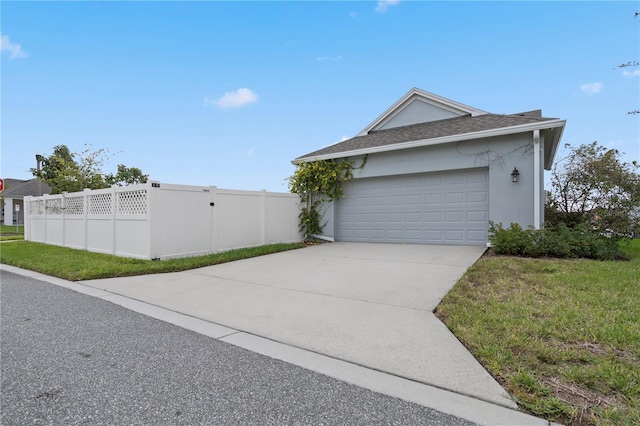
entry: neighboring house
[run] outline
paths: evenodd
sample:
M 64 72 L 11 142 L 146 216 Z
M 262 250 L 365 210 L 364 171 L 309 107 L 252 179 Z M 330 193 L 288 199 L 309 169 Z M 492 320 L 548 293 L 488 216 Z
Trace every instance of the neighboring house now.
M 345 197 L 326 207 L 324 237 L 340 241 L 480 245 L 486 244 L 489 222 L 539 227 L 544 221 L 545 190 L 543 169 L 550 169 L 565 126 L 566 120 L 542 117 L 540 110 L 508 115 L 493 114 L 414 88 L 353 138 L 294 159 L 293 164 L 331 159 L 348 158 L 358 167 L 366 154 L 367 161 L 363 170 L 354 170 L 354 180 L 345 185 Z
M 23 200 L 25 196 L 40 196 L 51 192 L 50 186 L 42 182 L 37 179 L 23 180 L 8 178 L 4 180 L 4 190 L 0 195 L 3 199 L 2 214 L 1 223 L 7 225 L 24 224 L 24 207 Z

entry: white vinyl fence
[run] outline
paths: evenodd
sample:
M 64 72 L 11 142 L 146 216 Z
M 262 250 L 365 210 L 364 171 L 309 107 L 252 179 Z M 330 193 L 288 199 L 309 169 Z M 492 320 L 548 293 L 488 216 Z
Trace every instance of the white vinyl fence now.
M 146 184 L 38 197 L 25 197 L 25 240 L 129 257 L 147 259 L 162 259 L 201 255 L 233 249 L 274 243 L 303 241 L 298 229 L 299 199 L 295 194 L 221 189 L 214 186 L 187 186 L 150 182 Z

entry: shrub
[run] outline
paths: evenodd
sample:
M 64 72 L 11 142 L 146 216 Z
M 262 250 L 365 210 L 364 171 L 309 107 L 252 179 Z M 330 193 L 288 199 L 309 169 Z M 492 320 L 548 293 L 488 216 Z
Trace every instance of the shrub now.
M 494 253 L 501 254 L 534 257 L 579 258 L 585 258 L 603 260 L 610 260 L 623 258 L 618 243 L 619 238 L 615 236 L 608 236 L 591 229 L 584 225 L 580 225 L 570 228 L 562 223 L 553 228 L 549 227 L 538 229 L 531 227 L 524 229 L 519 224 L 513 223 L 507 228 L 503 228 L 502 224 L 496 224 L 490 221 L 489 237 Z

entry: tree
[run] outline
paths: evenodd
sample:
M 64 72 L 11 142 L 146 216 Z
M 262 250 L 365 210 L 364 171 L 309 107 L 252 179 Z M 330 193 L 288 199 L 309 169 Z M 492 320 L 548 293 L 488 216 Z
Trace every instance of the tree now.
M 102 168 L 105 162 L 110 156 L 108 149 L 104 148 L 94 150 L 91 144 L 85 144 L 85 149 L 79 153 L 72 153 L 66 145 L 59 145 L 54 147 L 53 152 L 50 156 L 39 156 L 39 167 L 31 170 L 33 176 L 48 184 L 51 188 L 54 195 L 64 192 L 77 192 L 86 189 L 99 189 L 106 188 L 114 184 L 120 185 L 146 182 L 148 176 L 143 174 L 141 170 L 136 168 L 128 168 L 123 165 L 119 165 L 117 175 L 103 175 Z
M 552 170 L 551 190 L 547 206 L 548 222 L 553 225 L 561 221 L 569 226 L 585 224 L 599 230 L 612 230 L 617 233 L 626 233 L 631 229 L 637 227 L 640 221 L 640 165 L 635 161 L 628 163 L 622 161 L 620 152 L 614 149 L 607 149 L 594 142 L 576 147 L 566 144 L 565 148 L 569 148 L 569 154 L 564 158 L 556 162 Z
M 146 183 L 148 179 L 148 175 L 143 174 L 141 169 L 133 167 L 129 168 L 122 164 L 119 164 L 115 175 L 109 174 L 105 176 L 105 182 L 110 186 L 114 185 L 121 186 L 132 185 L 137 184 Z
M 73 192 L 82 190 L 82 185 L 80 175 L 80 168 L 75 160 L 75 156 L 66 145 L 59 145 L 54 147 L 53 154 L 48 157 L 43 156 L 39 156 L 38 160 L 41 166 L 37 169 L 31 169 L 32 174 L 37 178 L 46 183 L 51 187 L 54 194 L 65 192 Z

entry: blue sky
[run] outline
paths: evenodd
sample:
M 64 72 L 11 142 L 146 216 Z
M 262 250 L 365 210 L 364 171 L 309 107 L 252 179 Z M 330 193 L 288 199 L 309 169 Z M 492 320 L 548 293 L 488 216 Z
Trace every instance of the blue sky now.
M 118 163 L 141 168 L 152 179 L 167 183 L 209 185 L 233 189 L 287 191 L 285 179 L 294 171 L 290 160 L 358 133 L 414 86 L 489 112 L 506 114 L 541 108 L 544 116 L 568 120 L 562 142 L 577 145 L 594 141 L 626 153 L 625 160 L 640 160 L 640 116 L 628 116 L 625 112 L 639 108 L 640 67 L 617 70 L 616 64 L 640 59 L 640 18 L 634 18 L 640 2 L 433 2 L 429 1 L 345 2 L 1 2 L 1 176 L 28 180 L 37 153 L 49 155 L 55 145 L 64 144 L 77 153 L 87 144 L 108 148 L 114 156 L 104 167 L 104 172 L 114 172 Z

